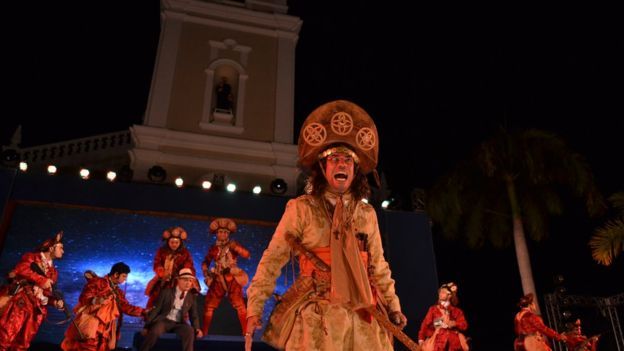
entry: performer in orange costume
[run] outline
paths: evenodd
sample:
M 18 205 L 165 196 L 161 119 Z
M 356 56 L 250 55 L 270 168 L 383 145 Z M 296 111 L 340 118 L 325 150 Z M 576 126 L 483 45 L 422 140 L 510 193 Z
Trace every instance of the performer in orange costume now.
M 419 333 L 419 344 L 423 345 L 423 350 L 432 351 L 468 351 L 468 346 L 463 335 L 460 331 L 465 331 L 468 326 L 463 311 L 455 306 L 458 304 L 457 293 L 457 284 L 451 283 L 443 284 L 438 290 L 438 303 L 430 307 L 421 325 Z
M 518 305 L 521 309 L 516 315 L 514 320 L 515 332 L 517 336 L 514 342 L 514 351 L 552 351 L 548 345 L 546 337 L 553 338 L 560 341 L 565 341 L 566 337 L 558 333 L 544 324 L 542 317 L 536 314 L 536 305 L 534 301 L 534 295 L 530 293 L 521 298 Z
M 64 251 L 62 240 L 62 232 L 58 232 L 54 238 L 47 240 L 38 247 L 37 251 L 24 254 L 20 261 L 9 275 L 12 281 L 11 285 L 7 291 L 10 297 L 4 306 L 0 310 L 0 350 L 27 350 L 47 314 L 47 305 L 52 304 L 59 309 L 63 308 L 64 302 L 54 296 L 52 288 L 58 277 L 58 273 L 53 264 L 53 260 L 62 258 Z M 42 271 L 45 276 L 34 270 Z
M 149 308 L 153 306 L 162 288 L 171 288 L 175 286 L 174 281 L 179 271 L 183 268 L 190 268 L 195 276 L 196 273 L 192 257 L 188 249 L 184 246 L 184 242 L 187 238 L 187 232 L 180 226 L 166 229 L 163 233 L 162 240 L 166 243 L 158 249 L 154 261 L 153 269 L 156 274 L 148 283 L 144 294 L 149 297 L 145 308 Z M 199 285 L 194 281 L 194 288 L 199 292 Z
M 278 349 L 295 350 L 350 350 L 385 351 L 393 349 L 392 339 L 384 326 L 367 311 L 373 308 L 388 311 L 388 319 L 399 328 L 406 326 L 407 320 L 402 313 L 389 265 L 384 256 L 376 213 L 372 206 L 362 201 L 369 195 L 368 174 L 376 174 L 379 146 L 377 130 L 371 117 L 359 106 L 346 100 L 337 100 L 319 106 L 306 118 L 300 132 L 298 145 L 299 165 L 309 175 L 305 194 L 289 201 L 269 245 L 263 254 L 247 293 L 248 301 L 247 308 L 248 314 L 245 350 L 251 351 L 254 331 L 260 326 L 265 302 L 274 293 L 276 282 L 282 268 L 290 258 L 292 248 L 288 238 L 300 240 L 301 246 L 313 255 L 299 255 L 300 275 L 284 294 L 274 309 L 263 334 L 263 340 Z M 329 273 L 319 268 L 318 260 L 329 266 Z
M 223 297 L 227 295 L 230 302 L 237 313 L 243 333 L 246 331 L 246 304 L 244 300 L 242 288 L 246 285 L 249 279 L 247 273 L 237 267 L 237 258 L 242 257 L 248 259 L 250 255 L 249 251 L 239 243 L 229 239 L 229 235 L 237 230 L 236 224 L 230 218 L 218 218 L 210 223 L 210 232 L 216 235 L 216 243 L 209 250 L 202 264 L 202 269 L 206 285 L 209 287 L 205 300 L 204 311 L 204 318 L 202 331 L 203 335 L 207 335 L 213 317 L 214 311 L 219 305 Z M 211 262 L 215 262 L 214 266 L 210 268 Z
M 74 309 L 76 316 L 75 323 L 70 324 L 65 333 L 65 337 L 61 345 L 63 351 L 106 351 L 115 349 L 116 344 L 120 337 L 119 330 L 123 313 L 133 316 L 141 316 L 146 312 L 143 308 L 131 305 L 127 300 L 123 291 L 119 288 L 118 284 L 123 284 L 126 280 L 130 271 L 130 267 L 121 261 L 113 265 L 108 275 L 100 278 L 91 272 L 86 272 L 87 283 L 82 290 L 78 303 Z
M 582 334 L 581 325 L 580 319 L 577 319 L 564 334 L 566 337 L 566 344 L 569 351 L 596 351 L 599 338 L 599 335 L 594 336 L 589 338 Z

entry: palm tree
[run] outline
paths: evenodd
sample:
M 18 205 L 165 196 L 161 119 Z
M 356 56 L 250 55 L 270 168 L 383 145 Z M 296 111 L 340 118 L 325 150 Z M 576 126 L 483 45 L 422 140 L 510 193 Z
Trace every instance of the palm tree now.
M 618 192 L 609 197 L 609 201 L 618 213 L 615 218 L 609 220 L 596 230 L 590 240 L 589 244 L 592 250 L 592 256 L 595 261 L 608 267 L 618 255 L 624 251 L 624 192 Z
M 546 228 L 548 216 L 562 214 L 563 206 L 559 191 L 563 187 L 571 189 L 574 194 L 584 199 L 586 208 L 591 215 L 599 214 L 604 208 L 602 198 L 596 189 L 591 171 L 582 157 L 570 150 L 561 138 L 549 132 L 534 129 L 510 133 L 502 128 L 496 135 L 482 143 L 468 159 L 460 163 L 453 171 L 436 182 L 427 201 L 428 212 L 432 219 L 440 224 L 445 235 L 451 238 L 464 236 L 470 247 L 479 247 L 489 242 L 496 247 L 507 247 L 513 240 L 524 294 L 536 292 L 526 240 L 526 235 L 537 242 L 547 237 Z

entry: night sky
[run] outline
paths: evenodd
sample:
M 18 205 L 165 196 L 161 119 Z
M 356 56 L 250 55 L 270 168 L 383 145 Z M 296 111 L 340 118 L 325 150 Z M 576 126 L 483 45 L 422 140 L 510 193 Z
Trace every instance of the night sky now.
M 581 8 L 547 6 L 506 8 L 471 5 L 461 8 L 435 8 L 410 2 L 387 4 L 356 1 L 294 1 L 290 2 L 290 11 L 304 20 L 297 48 L 295 106 L 295 134 L 307 114 L 322 103 L 339 98 L 350 99 L 365 108 L 375 120 L 380 134 L 380 172 L 385 175 L 399 209 L 408 205 L 407 194 L 414 188 L 427 188 L 501 126 L 509 129 L 538 128 L 556 133 L 587 160 L 604 195 L 624 190 L 624 103 L 624 26 L 613 9 L 586 4 Z M 120 130 L 141 122 L 147 101 L 159 30 L 159 7 L 157 1 L 132 1 L 116 7 L 82 3 L 76 8 L 64 3 L 38 4 L 36 8 L 19 8 L 33 5 L 10 4 L 7 13 L 19 14 L 3 25 L 8 70 L 4 91 L 9 91 L 5 109 L 0 136 L 4 145 L 17 124 L 22 124 L 23 147 Z M 463 244 L 444 240 L 433 226 L 440 281 L 458 281 L 473 340 L 483 351 L 511 348 L 513 312 L 521 291 L 513 250 L 467 250 Z M 543 294 L 553 290 L 552 277 L 563 273 L 569 293 L 607 296 L 623 291 L 624 258 L 619 258 L 611 268 L 600 267 L 592 262 L 586 242 L 600 220 L 588 220 L 582 212 L 578 200 L 566 201 L 566 215 L 552 220 L 550 237 L 540 244 L 530 243 L 538 293 Z M 503 273 L 494 273 L 493 267 L 499 267 Z

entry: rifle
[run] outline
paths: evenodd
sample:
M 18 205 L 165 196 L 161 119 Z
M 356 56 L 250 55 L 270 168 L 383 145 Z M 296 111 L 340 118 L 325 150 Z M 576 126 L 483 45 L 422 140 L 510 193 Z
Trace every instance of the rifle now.
M 387 316 L 379 311 L 374 305 L 365 309 L 379 322 L 379 324 L 383 327 L 400 341 L 409 349 L 413 351 L 421 351 L 421 347 L 407 335 L 396 325 L 389 320 Z M 307 249 L 301 244 L 301 240 L 290 233 L 286 233 L 285 238 L 286 240 L 295 251 L 309 259 L 314 265 L 318 269 L 323 272 L 330 272 L 331 269 L 329 265 L 328 265 L 312 252 Z
M 57 288 L 56 283 L 51 285 L 52 292 L 52 296 L 57 300 L 63 301 L 63 308 L 61 309 L 64 313 L 67 319 L 57 324 L 63 324 L 70 320 L 72 321 L 72 323 L 77 331 L 81 340 L 85 340 L 84 336 L 78 327 L 72 315 L 71 310 L 69 306 L 64 299 L 64 294 Z M 41 268 L 36 262 L 32 262 L 30 266 L 31 270 L 38 274 L 47 278 L 44 271 Z

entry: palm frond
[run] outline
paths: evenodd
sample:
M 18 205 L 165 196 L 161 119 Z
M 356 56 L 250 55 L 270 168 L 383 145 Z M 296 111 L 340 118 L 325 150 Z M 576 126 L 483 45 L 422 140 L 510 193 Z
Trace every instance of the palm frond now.
M 624 249 L 624 218 L 621 218 L 608 221 L 601 227 L 595 231 L 589 242 L 592 252 L 592 256 L 595 261 L 606 266 L 610 265 L 613 261 Z

